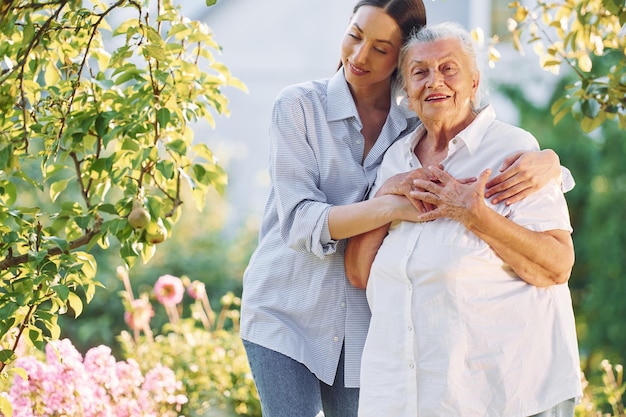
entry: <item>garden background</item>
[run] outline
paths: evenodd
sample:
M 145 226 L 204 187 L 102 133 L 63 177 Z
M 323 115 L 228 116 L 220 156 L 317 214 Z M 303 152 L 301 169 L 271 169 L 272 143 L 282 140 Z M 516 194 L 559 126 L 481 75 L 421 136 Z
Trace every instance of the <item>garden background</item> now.
M 176 223 L 168 224 L 167 237 L 151 254 L 140 253 L 130 270 L 121 269 L 120 246 L 113 238 L 107 248 L 95 245 L 89 249 L 98 267 L 94 280 L 100 283 L 89 303 L 80 286 L 70 288 L 82 299 L 82 314 L 74 319 L 72 305 L 58 317 L 59 339 L 68 339 L 84 357 L 93 348 L 107 345 L 116 361 L 135 358 L 145 376 L 160 363 L 172 369 L 183 382 L 188 415 L 261 415 L 237 335 L 237 309 L 243 271 L 256 242 L 259 220 L 267 188 L 265 147 L 271 102 L 279 89 L 288 84 L 331 74 L 338 60 L 338 43 L 353 2 L 329 0 L 306 5 L 276 2 L 224 1 L 210 7 L 202 3 L 181 8 L 184 15 L 206 22 L 213 32 L 213 40 L 223 49 L 215 55 L 244 85 L 225 83 L 220 91 L 229 99 L 230 117 L 215 116 L 215 126 L 201 118 L 193 120 L 194 142 L 206 142 L 229 178 L 222 194 L 206 186 L 206 203 L 199 212 L 191 202 L 177 207 Z M 623 412 L 623 369 L 610 366 L 624 363 L 626 356 L 626 230 L 623 226 L 626 215 L 626 139 L 624 122 L 626 83 L 624 72 L 624 6 L 612 15 L 621 15 L 621 49 L 591 57 L 594 75 L 612 74 L 618 79 L 617 103 L 613 112 L 596 101 L 580 101 L 555 124 L 553 110 L 573 82 L 580 81 L 580 61 L 573 60 L 573 69 L 562 63 L 559 76 L 542 70 L 530 46 L 525 56 L 519 55 L 503 40 L 497 47 L 502 56 L 493 69 L 485 69 L 491 80 L 496 108 L 504 109 L 502 116 L 535 134 L 543 148 L 553 148 L 572 173 L 578 185 L 566 195 L 571 212 L 577 260 L 570 282 L 577 318 L 583 370 L 591 383 L 588 416 L 600 410 L 616 416 Z M 465 8 L 492 3 L 437 0 L 426 4 L 431 21 L 449 18 L 450 14 L 464 15 Z M 183 278 L 167 287 L 176 294 L 187 291 L 173 308 L 153 291 L 158 278 L 165 275 Z M 142 299 L 148 316 L 153 312 L 148 329 L 137 326 L 138 334 L 129 329 L 128 313 L 138 314 L 141 303 Z M 6 393 L 16 377 L 5 369 L 0 384 Z M 615 0 L 562 2 L 576 4 L 619 5 Z M 593 125 L 588 123 L 614 113 L 621 117 Z M 9 290 L 3 285 L 2 312 L 6 314 Z M 126 198 L 123 213 L 130 213 L 132 199 Z M 110 25 L 121 24 L 126 17 L 117 15 Z M 51 335 L 41 331 L 41 348 Z M 465 21 L 469 28 L 489 22 Z M 40 354 L 27 349 L 21 353 L 34 355 L 44 360 Z M 194 198 L 182 191 L 182 201 Z M 7 259 L 7 239 L 1 257 Z M 207 293 L 196 291 L 199 282 Z M 66 346 L 65 355 L 72 356 L 72 350 Z

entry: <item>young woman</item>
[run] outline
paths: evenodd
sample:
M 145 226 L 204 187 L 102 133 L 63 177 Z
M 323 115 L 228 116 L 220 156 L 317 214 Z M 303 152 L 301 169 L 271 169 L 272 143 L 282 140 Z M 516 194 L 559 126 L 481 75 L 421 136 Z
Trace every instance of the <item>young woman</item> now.
M 417 217 L 411 205 L 400 208 L 394 203 L 402 196 L 391 195 L 371 200 L 366 199 L 385 151 L 402 135 L 413 130 L 419 124 L 415 114 L 401 104 L 395 80 L 399 50 L 413 28 L 426 24 L 424 5 L 421 0 L 361 0 L 356 5 L 341 43 L 341 66 L 334 76 L 289 87 L 282 91 L 274 105 L 270 134 L 270 165 L 271 189 L 261 227 L 258 246 L 244 275 L 241 317 L 241 333 L 260 398 L 264 417 L 357 416 L 360 360 L 370 316 L 364 292 L 352 286 L 345 278 L 343 254 L 346 238 L 377 228 L 396 219 L 412 221 Z M 558 157 L 551 151 L 526 153 L 493 181 L 490 192 L 507 190 L 495 198 L 517 200 L 560 174 Z M 400 194 L 409 194 L 412 179 L 424 176 L 417 170 L 393 178 L 388 186 Z

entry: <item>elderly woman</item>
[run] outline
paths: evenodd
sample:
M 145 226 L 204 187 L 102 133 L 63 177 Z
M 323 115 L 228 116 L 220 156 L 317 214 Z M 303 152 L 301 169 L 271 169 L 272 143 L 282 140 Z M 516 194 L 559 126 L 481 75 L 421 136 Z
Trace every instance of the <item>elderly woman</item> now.
M 372 318 L 362 358 L 359 417 L 381 417 L 486 417 L 573 416 L 575 400 L 581 395 L 580 368 L 573 310 L 567 282 L 575 259 L 568 210 L 560 185 L 553 181 L 517 204 L 494 204 L 483 196 L 486 182 L 511 153 L 540 149 L 531 133 L 496 120 L 491 106 L 479 107 L 480 75 L 471 38 L 463 28 L 450 22 L 423 28 L 411 37 L 400 54 L 400 67 L 407 98 L 423 124 L 390 147 L 381 165 L 374 190 L 376 198 L 384 193 L 382 183 L 395 174 L 422 166 L 425 179 L 414 181 L 414 190 L 394 200 L 401 206 L 413 205 L 422 222 L 396 222 L 349 240 L 345 257 L 346 275 L 356 287 L 366 287 Z M 476 176 L 478 181 L 456 180 Z

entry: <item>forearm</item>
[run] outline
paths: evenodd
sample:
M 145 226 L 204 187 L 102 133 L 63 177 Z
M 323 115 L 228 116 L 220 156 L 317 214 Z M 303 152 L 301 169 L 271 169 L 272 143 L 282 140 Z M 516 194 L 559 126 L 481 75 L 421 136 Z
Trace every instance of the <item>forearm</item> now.
M 331 208 L 328 217 L 328 223 L 331 239 L 338 240 L 362 234 L 378 228 L 387 224 L 394 220 L 405 220 L 414 221 L 419 213 L 415 209 L 411 203 L 404 197 L 396 195 L 386 195 L 365 201 L 347 205 L 335 206 Z
M 508 264 L 519 277 L 528 283 L 540 287 L 545 287 L 566 282 L 569 278 L 574 261 L 574 251 L 570 233 L 563 230 L 555 230 L 543 232 L 532 231 L 502 216 L 484 205 L 471 221 L 464 222 L 469 229 L 488 244 L 497 253 L 500 258 Z
M 366 287 L 372 265 L 378 251 L 389 229 L 389 223 L 383 226 L 366 233 L 349 238 L 347 244 L 345 251 L 344 260 L 346 276 L 350 283 L 357 288 L 365 289 Z

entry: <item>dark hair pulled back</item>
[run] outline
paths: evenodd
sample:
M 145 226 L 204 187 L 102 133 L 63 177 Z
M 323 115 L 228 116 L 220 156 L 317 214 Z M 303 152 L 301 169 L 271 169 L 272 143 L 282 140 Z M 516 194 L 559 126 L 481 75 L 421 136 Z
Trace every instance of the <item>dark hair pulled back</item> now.
M 354 7 L 353 14 L 362 6 L 373 6 L 383 9 L 389 16 L 393 18 L 400 28 L 402 32 L 403 42 L 406 40 L 414 29 L 418 29 L 426 25 L 426 11 L 422 0 L 359 0 Z

